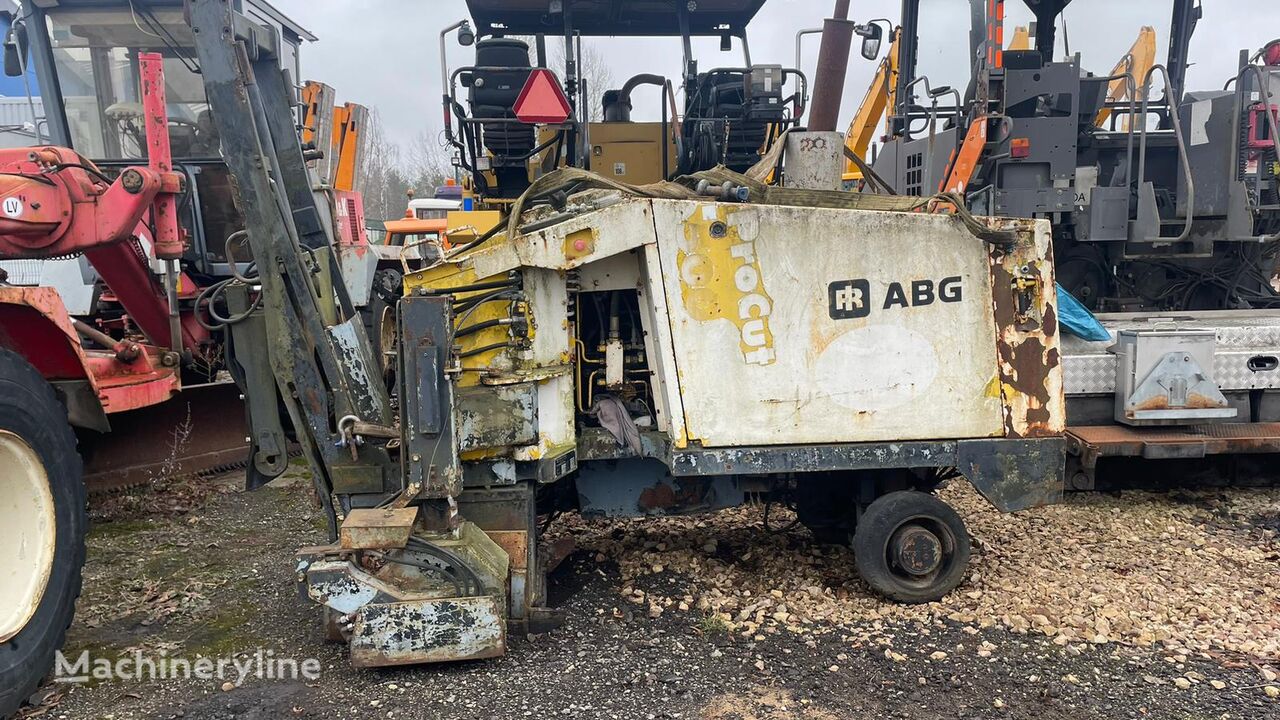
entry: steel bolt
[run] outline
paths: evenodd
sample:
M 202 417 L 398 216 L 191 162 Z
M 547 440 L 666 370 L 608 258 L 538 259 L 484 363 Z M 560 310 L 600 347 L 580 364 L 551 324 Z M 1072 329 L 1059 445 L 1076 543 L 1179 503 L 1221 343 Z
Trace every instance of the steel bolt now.
M 124 172 L 120 177 L 121 183 L 125 190 L 131 194 L 138 194 L 142 189 L 144 184 L 144 180 L 141 174 L 137 170 L 129 169 Z

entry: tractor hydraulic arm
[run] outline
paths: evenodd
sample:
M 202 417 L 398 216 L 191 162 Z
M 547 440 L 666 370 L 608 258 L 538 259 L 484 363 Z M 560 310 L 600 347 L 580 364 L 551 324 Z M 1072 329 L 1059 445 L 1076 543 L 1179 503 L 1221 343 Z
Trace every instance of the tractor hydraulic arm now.
M 47 147 L 0 150 L 0 258 L 51 258 L 79 253 L 118 243 L 135 235 L 144 219 L 151 224 L 154 257 L 165 261 L 180 260 L 186 245 L 176 214 L 176 198 L 185 192 L 185 175 L 172 170 L 162 57 L 155 53 L 144 53 L 139 57 L 148 165 L 125 168 L 114 181 L 103 175 L 94 165 L 69 148 Z
M 161 55 L 143 52 L 139 58 L 148 157 L 146 165 L 127 167 L 113 180 L 72 149 L 54 146 L 0 150 L 0 259 L 48 259 L 84 253 L 144 334 L 154 344 L 195 352 L 210 336 L 191 314 L 180 315 L 169 306 L 177 294 L 180 272 L 177 264 L 186 249 L 186 238 L 177 218 L 177 200 L 186 190 L 186 177 L 172 168 Z M 163 287 L 156 279 L 142 244 L 130 241 L 150 234 L 151 257 L 164 263 L 166 270 Z
M 90 163 L 68 148 L 42 147 L 0 150 L 0 256 L 6 259 L 27 258 L 43 259 L 74 254 L 116 243 L 133 236 L 139 224 L 161 195 L 179 195 L 183 190 L 184 176 L 175 172 L 158 172 L 146 167 L 128 167 L 113 181 L 109 181 Z

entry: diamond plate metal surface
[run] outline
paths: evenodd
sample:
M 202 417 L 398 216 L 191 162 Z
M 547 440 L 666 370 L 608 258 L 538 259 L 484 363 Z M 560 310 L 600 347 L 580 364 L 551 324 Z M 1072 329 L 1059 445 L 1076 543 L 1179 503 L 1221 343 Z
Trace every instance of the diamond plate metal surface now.
M 1280 311 L 1259 310 L 1255 311 L 1215 311 L 1162 315 L 1130 314 L 1099 315 L 1098 318 L 1114 338 L 1117 332 L 1124 329 L 1211 329 L 1215 331 L 1217 345 L 1213 370 L 1214 380 L 1224 392 L 1257 389 L 1280 389 L 1280 370 L 1254 371 L 1249 368 L 1249 361 L 1259 355 L 1280 359 Z M 1090 342 L 1064 333 L 1061 344 L 1064 369 L 1064 391 L 1068 395 L 1113 394 L 1116 386 L 1115 357 L 1106 350 L 1115 342 Z

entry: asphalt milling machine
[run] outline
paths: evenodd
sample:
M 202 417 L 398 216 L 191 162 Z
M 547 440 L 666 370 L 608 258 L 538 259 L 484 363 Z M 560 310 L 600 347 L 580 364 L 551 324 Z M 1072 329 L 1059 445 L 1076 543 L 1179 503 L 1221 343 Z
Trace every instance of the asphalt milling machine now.
M 962 519 L 929 491 L 961 477 L 1003 512 L 1054 502 L 1064 491 L 1067 415 L 1051 224 L 1047 219 L 976 217 L 959 194 L 881 195 L 840 191 L 843 141 L 801 130 L 807 80 L 799 70 L 751 63 L 745 30 L 764 0 L 706 0 L 672 7 L 633 3 L 470 0 L 471 22 L 455 24 L 440 37 L 476 47 L 477 64 L 446 73 L 447 136 L 457 151 L 475 234 L 428 267 L 406 273 L 395 311 L 394 372 L 385 375 L 336 258 L 331 193 L 320 191 L 299 135 L 294 88 L 278 32 L 239 12 L 233 0 L 191 0 L 186 8 L 201 77 L 254 264 L 224 286 L 212 311 L 229 322 L 224 359 L 243 390 L 250 419 L 250 487 L 282 474 L 279 449 L 296 442 L 308 461 L 329 529 L 329 544 L 298 550 L 300 594 L 319 605 L 326 637 L 347 644 L 354 665 L 378 666 L 494 657 L 505 653 L 509 637 L 557 622 L 547 603 L 546 574 L 570 549 L 543 543 L 538 526 L 559 510 L 632 517 L 711 511 L 758 498 L 789 504 L 818 537 L 852 544 L 860 574 L 875 591 L 903 603 L 937 600 L 964 578 L 971 544 Z M 75 446 L 56 396 L 39 375 L 15 363 L 13 389 L 39 412 L 0 414 L 0 451 L 32 481 L 9 491 L 32 510 L 28 536 L 50 539 L 33 573 L 26 558 L 0 556 L 21 580 L 11 606 L 29 609 L 0 619 L 0 673 L 6 714 L 38 681 L 70 620 L 84 536 L 52 531 L 79 522 Z M 604 122 L 587 122 L 586 92 L 573 48 L 597 34 L 658 37 L 683 46 L 682 77 L 639 76 L 604 94 Z M 740 41 L 744 65 L 701 71 L 690 47 L 698 35 Z M 657 123 L 631 123 L 629 94 L 642 84 L 660 88 L 665 116 Z M 569 49 L 562 76 L 546 67 L 546 41 L 563 39 Z
M 475 44 L 478 64 L 448 72 L 449 82 L 468 89 L 467 108 L 451 86 L 447 103 L 474 210 L 500 210 L 506 218 L 428 268 L 406 274 L 398 314 L 396 387 L 379 384 L 365 331 L 337 284 L 291 116 L 288 86 L 262 33 L 219 0 L 190 5 L 200 64 L 258 266 L 276 269 L 226 293 L 229 313 L 250 313 L 233 327 L 229 354 L 250 406 L 255 448 L 275 447 L 292 434 L 308 457 L 335 543 L 299 551 L 298 579 L 304 595 L 322 606 L 327 636 L 347 642 L 354 664 L 370 666 L 498 656 L 505 651 L 509 628 L 535 628 L 556 619 L 546 602 L 546 573 L 567 551 L 539 543 L 538 519 L 563 508 L 612 515 L 683 513 L 730 507 L 756 495 L 785 499 L 828 536 L 853 533 L 863 575 L 880 593 L 909 603 L 938 599 L 964 576 L 970 544 L 961 518 L 927 491 L 961 473 L 1004 511 L 1054 501 L 1061 491 L 1063 409 L 1048 224 L 1022 220 L 984 221 L 956 209 L 954 198 L 884 198 L 765 182 L 765 178 L 804 177 L 806 161 L 838 168 L 839 144 L 782 157 L 800 115 L 799 71 L 752 65 L 701 72 L 687 55 L 681 120 L 629 126 L 625 91 L 603 93 L 613 107 L 603 123 L 585 123 L 574 59 L 560 80 L 541 65 L 546 53 L 511 36 L 579 38 L 618 33 L 684 40 L 696 35 L 739 37 L 762 3 L 701 3 L 675 12 L 573 3 L 549 20 L 543 3 L 470 3 L 474 24 L 456 26 L 458 40 Z M 829 227 L 858 227 L 862 253 L 847 253 Z M 582 160 L 631 150 L 600 176 Z M 773 139 L 769 155 L 736 151 Z M 252 469 L 266 479 L 279 471 L 263 461 Z M 936 327 L 964 329 L 937 343 Z M 614 140 L 658 152 L 609 147 Z

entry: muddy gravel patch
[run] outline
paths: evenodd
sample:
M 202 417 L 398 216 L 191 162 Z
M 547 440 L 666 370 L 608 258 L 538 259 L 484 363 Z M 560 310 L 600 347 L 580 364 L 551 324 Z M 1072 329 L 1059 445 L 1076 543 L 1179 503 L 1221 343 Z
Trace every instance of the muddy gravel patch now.
M 874 638 L 877 624 L 892 620 L 934 623 L 943 620 L 982 628 L 1001 627 L 1015 634 L 1038 634 L 1067 649 L 1117 643 L 1183 655 L 1190 653 L 1234 655 L 1270 662 L 1280 660 L 1280 541 L 1271 518 L 1280 506 L 1280 490 L 1241 490 L 1228 492 L 1072 496 L 1065 504 L 1009 515 L 996 512 L 966 483 L 955 483 L 940 494 L 961 513 L 976 543 L 966 583 L 941 602 L 912 606 L 885 603 L 858 579 L 848 548 L 817 545 L 801 527 L 778 533 L 765 532 L 762 507 L 745 507 L 708 517 L 629 521 L 590 520 L 571 515 L 555 529 L 621 567 L 624 599 L 650 613 L 676 608 L 695 608 L 739 635 L 753 635 L 763 626 L 830 633 L 843 628 Z M 635 588 L 635 579 L 670 570 L 694 579 L 686 595 L 647 594 Z
M 860 583 L 847 550 L 818 544 L 802 528 L 766 533 L 761 507 L 745 508 L 709 516 L 636 522 L 591 520 L 568 514 L 552 524 L 548 539 L 572 536 L 579 548 L 550 579 L 554 601 L 565 613 L 566 624 L 544 635 L 512 637 L 507 656 L 493 661 L 373 670 L 352 669 L 342 646 L 323 642 L 317 608 L 298 598 L 293 583 L 293 550 L 323 536 L 323 525 L 305 485 L 241 493 L 230 483 L 201 506 L 176 514 L 116 515 L 94 527 L 85 590 L 68 646 L 110 658 L 136 649 L 168 654 L 242 657 L 265 648 L 280 657 L 317 658 L 324 669 L 318 681 L 247 680 L 235 688 L 201 680 L 47 686 L 48 702 L 31 713 L 42 717 L 131 719 L 332 718 L 666 718 L 730 720 L 861 718 L 1280 718 L 1280 687 L 1275 680 L 1277 530 L 1263 520 L 1280 510 L 1280 491 L 1079 497 L 1062 506 L 1007 517 L 989 510 L 963 485 L 946 489 L 979 542 L 970 579 L 945 602 L 907 608 L 880 601 Z

